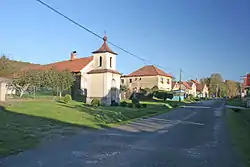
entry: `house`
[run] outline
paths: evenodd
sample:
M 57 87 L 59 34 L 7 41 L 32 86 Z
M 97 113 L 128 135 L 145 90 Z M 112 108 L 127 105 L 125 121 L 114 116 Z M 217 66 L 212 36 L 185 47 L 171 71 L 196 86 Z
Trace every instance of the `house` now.
M 189 94 L 189 95 L 193 95 L 191 96 L 196 97 L 197 96 L 196 91 L 196 84 L 195 83 L 191 81 L 187 81 L 187 83 L 191 88 Z
M 9 81 L 9 79 L 1 77 L 0 78 L 0 102 L 5 102 L 6 98 L 5 96 L 6 94 L 7 89 L 7 85 Z
M 199 97 L 208 97 L 209 95 L 209 91 L 207 85 L 199 82 L 200 81 L 195 80 L 191 80 L 191 82 L 193 82 L 196 86 L 196 96 Z
M 140 89 L 149 88 L 151 89 L 152 88 L 156 86 L 157 86 L 158 89 L 162 90 L 171 91 L 172 85 L 172 76 L 169 74 L 160 69 L 153 65 L 146 65 L 137 70 L 133 72 L 128 75 L 125 75 L 121 77 L 121 84 L 126 86 L 132 91 L 139 91 Z
M 78 58 L 76 50 L 70 54 L 69 60 L 62 61 L 49 64 L 45 65 L 40 65 L 33 68 L 40 70 L 49 69 L 53 68 L 60 71 L 67 70 L 71 71 L 72 73 L 76 74 L 76 80 L 74 85 L 72 89 L 72 96 L 73 98 L 78 95 L 82 95 L 86 97 L 86 102 L 89 103 L 95 98 L 100 99 L 102 104 L 106 105 L 110 105 L 112 101 L 119 103 L 120 99 L 120 78 L 121 74 L 116 70 L 116 59 L 117 53 L 113 52 L 109 47 L 107 43 L 107 36 L 104 36 L 102 46 L 97 50 L 92 52 L 92 56 L 82 58 Z
M 180 85 L 180 82 L 172 82 L 172 90 L 175 91 L 180 90 L 180 86 L 181 86 L 181 90 L 183 90 L 184 91 L 186 95 L 192 94 L 192 84 L 190 87 L 190 84 L 188 82 L 184 81 L 182 81 Z

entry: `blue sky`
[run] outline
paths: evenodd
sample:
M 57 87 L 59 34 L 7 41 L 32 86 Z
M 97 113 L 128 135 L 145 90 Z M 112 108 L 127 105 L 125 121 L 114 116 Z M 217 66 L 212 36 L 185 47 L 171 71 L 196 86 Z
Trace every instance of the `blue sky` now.
M 214 72 L 219 72 L 227 79 L 239 80 L 240 76 L 250 71 L 250 0 L 214 0 L 205 1 L 197 0 L 159 0 L 155 1 L 135 0 L 117 1 L 119 0 L 76 0 L 72 1 L 60 0 L 44 0 L 44 1 L 80 23 L 90 29 L 103 36 L 105 30 L 110 41 L 156 64 L 163 66 L 165 71 L 179 78 L 179 68 L 183 69 L 183 79 L 199 78 L 207 76 Z M 0 5 L 0 53 L 5 54 L 12 59 L 42 64 L 69 59 L 71 51 L 76 50 L 79 57 L 83 57 L 90 56 L 92 51 L 97 49 L 101 46 L 102 41 L 94 36 L 83 30 L 44 7 L 34 0 L 25 0 L 21 2 L 14 0 L 1 0 Z M 116 52 L 120 54 L 117 57 L 118 70 L 125 74 L 129 73 L 146 64 L 145 63 L 113 47 L 110 47 Z

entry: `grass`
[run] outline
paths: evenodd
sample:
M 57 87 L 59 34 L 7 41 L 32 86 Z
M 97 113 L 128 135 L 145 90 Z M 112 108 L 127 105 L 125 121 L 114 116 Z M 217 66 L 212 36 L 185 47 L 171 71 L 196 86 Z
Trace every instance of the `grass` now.
M 228 124 L 230 128 L 235 144 L 240 151 L 245 161 L 245 166 L 250 166 L 250 109 L 239 112 L 233 112 L 233 110 L 229 109 L 227 111 L 227 116 Z
M 114 126 L 118 124 L 126 123 L 138 118 L 151 116 L 168 112 L 172 106 L 176 107 L 178 102 L 171 102 L 165 106 L 166 102 L 141 102 L 147 104 L 148 108 L 137 108 L 119 107 L 121 106 L 113 107 L 109 106 L 96 108 L 85 105 L 80 102 L 72 101 L 67 104 L 50 101 L 39 101 L 35 100 L 33 101 L 28 101 L 16 102 L 6 106 L 5 109 L 0 111 L 0 156 L 5 156 L 19 152 L 36 146 L 39 142 L 59 136 L 65 136 L 77 133 L 83 128 L 99 129 L 104 126 Z
M 234 106 L 245 107 L 245 102 L 244 102 L 240 99 L 230 99 L 226 101 L 226 104 L 229 105 Z

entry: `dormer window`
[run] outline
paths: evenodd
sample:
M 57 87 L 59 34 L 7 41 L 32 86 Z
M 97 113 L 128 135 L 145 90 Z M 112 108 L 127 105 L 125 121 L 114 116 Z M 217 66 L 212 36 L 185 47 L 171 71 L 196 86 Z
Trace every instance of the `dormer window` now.
M 110 57 L 110 66 L 112 69 L 112 57 Z
M 102 57 L 100 57 L 99 60 L 99 67 L 103 66 L 102 65 Z

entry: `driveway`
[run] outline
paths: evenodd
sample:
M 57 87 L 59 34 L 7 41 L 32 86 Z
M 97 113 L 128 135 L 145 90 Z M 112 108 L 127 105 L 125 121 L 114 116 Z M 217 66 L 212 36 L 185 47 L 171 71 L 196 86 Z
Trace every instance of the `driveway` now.
M 94 167 L 184 167 L 241 167 L 239 158 L 233 148 L 230 139 L 225 123 L 224 102 L 217 99 L 217 101 L 208 101 L 186 106 L 174 110 L 166 114 L 146 119 L 142 119 L 127 125 L 123 125 L 112 129 L 106 129 L 99 131 L 85 131 L 78 135 L 50 142 L 36 148 L 2 160 L 0 167 Z

